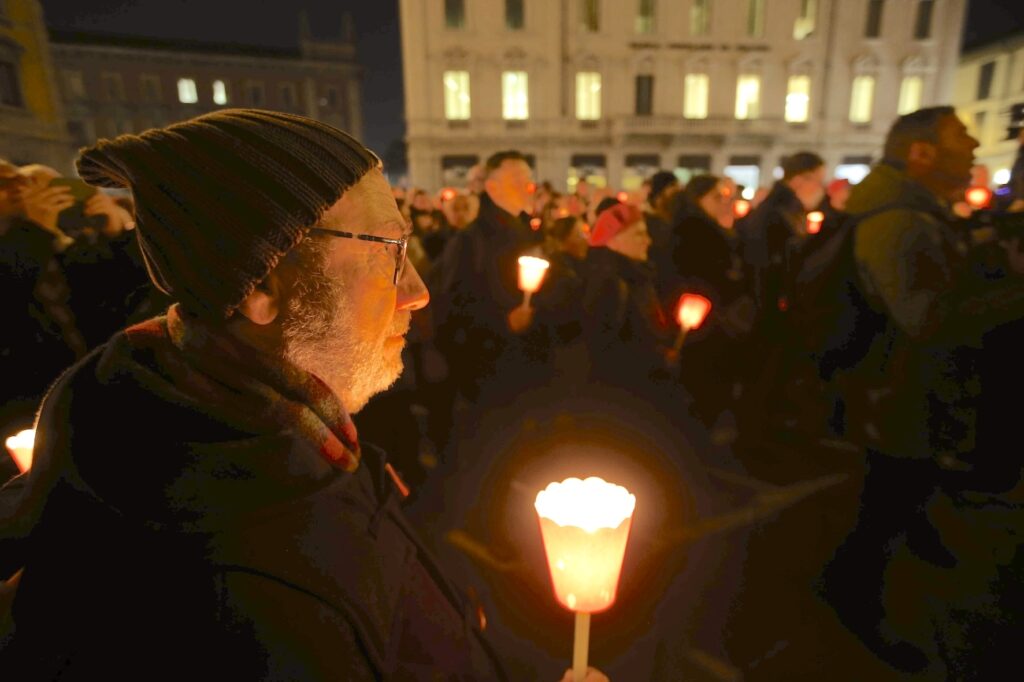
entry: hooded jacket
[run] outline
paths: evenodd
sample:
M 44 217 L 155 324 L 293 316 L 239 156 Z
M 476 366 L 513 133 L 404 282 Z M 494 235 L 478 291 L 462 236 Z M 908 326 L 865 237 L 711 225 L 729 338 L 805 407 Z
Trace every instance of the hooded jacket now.
M 477 615 L 443 577 L 398 508 L 401 484 L 380 450 L 358 444 L 354 427 L 332 393 L 318 379 L 283 361 L 271 362 L 195 320 L 184 319 L 175 306 L 168 314 L 120 333 L 63 376 L 46 398 L 39 418 L 33 469 L 4 488 L 0 534 L 6 571 L 25 566 L 13 608 L 14 634 L 0 641 L 0 678 L 24 680 L 165 679 L 420 679 L 439 674 L 445 679 L 498 679 L 501 673 L 481 635 Z

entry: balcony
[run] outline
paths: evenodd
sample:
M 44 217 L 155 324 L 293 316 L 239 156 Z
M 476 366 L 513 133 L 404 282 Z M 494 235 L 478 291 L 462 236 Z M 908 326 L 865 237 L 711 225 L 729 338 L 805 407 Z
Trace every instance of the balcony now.
M 627 116 L 617 118 L 612 121 L 612 133 L 616 138 L 631 137 L 667 137 L 709 136 L 722 138 L 750 136 L 755 137 L 772 136 L 788 131 L 787 124 L 780 119 L 760 118 L 756 119 L 740 120 L 729 117 L 711 117 L 703 119 L 688 119 L 681 116 Z

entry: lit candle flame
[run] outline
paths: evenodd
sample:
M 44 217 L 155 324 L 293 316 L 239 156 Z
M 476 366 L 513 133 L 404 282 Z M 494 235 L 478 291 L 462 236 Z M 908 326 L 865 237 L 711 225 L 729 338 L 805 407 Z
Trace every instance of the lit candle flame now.
M 31 468 L 35 434 L 34 429 L 27 429 L 7 438 L 5 443 L 8 451 L 22 473 L 27 471 Z
M 818 234 L 820 230 L 825 217 L 821 211 L 814 211 L 807 214 L 806 230 L 808 234 Z
M 522 256 L 518 258 L 519 270 L 519 286 L 520 290 L 530 293 L 534 293 L 538 291 L 542 283 L 550 263 L 546 259 L 530 256 Z
M 705 297 L 697 294 L 686 293 L 681 296 L 678 308 L 678 320 L 682 329 L 686 331 L 690 331 L 699 328 L 708 315 L 712 306 L 711 301 Z

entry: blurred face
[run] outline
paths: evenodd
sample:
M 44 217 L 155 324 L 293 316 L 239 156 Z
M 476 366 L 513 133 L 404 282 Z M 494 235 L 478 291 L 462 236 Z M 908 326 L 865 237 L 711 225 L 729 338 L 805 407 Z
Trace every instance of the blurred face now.
M 641 220 L 631 225 L 614 236 L 607 244 L 608 248 L 633 260 L 643 262 L 647 260 L 649 248 L 652 242 L 645 222 Z
M 358 412 L 373 395 L 386 389 L 397 379 L 403 369 L 401 355 L 412 312 L 425 306 L 430 298 L 412 263 L 407 263 L 397 286 L 393 284 L 396 246 L 324 235 L 314 235 L 321 257 L 311 271 L 298 269 L 292 290 L 284 302 L 282 325 L 286 358 L 323 380 L 341 400 L 350 413 Z M 350 189 L 327 211 L 319 224 L 325 228 L 401 239 L 408 230 L 382 173 L 374 169 Z
M 845 211 L 847 201 L 851 192 L 851 185 L 844 183 L 832 192 L 829 197 L 831 206 L 838 211 Z
M 698 204 L 705 213 L 723 227 L 731 227 L 734 219 L 732 208 L 732 194 L 728 187 L 720 183 L 716 187 L 703 196 L 698 200 Z
M 472 207 L 469 198 L 464 195 L 457 195 L 448 203 L 446 212 L 449 223 L 456 228 L 462 228 L 469 224 L 472 219 L 471 215 Z
M 488 177 L 485 184 L 488 195 L 499 207 L 513 215 L 517 215 L 529 209 L 532 202 L 531 184 L 532 180 L 532 173 L 527 163 L 523 160 L 506 159 L 498 168 L 494 169 Z
M 673 183 L 661 191 L 653 207 L 658 214 L 669 214 L 674 197 L 680 192 L 681 188 L 678 183 Z
M 18 189 L 26 182 L 26 178 L 18 173 L 17 167 L 5 161 L 0 161 L 0 217 L 9 217 L 18 214 L 18 204 L 17 197 Z
M 814 170 L 800 174 L 792 178 L 788 183 L 806 211 L 811 211 L 819 206 L 825 195 L 825 167 L 821 166 Z
M 583 220 L 577 220 L 572 231 L 564 241 L 562 245 L 562 249 L 571 256 L 578 260 L 582 260 L 586 257 L 589 247 L 587 239 L 583 231 Z
M 938 151 L 935 161 L 935 170 L 939 175 L 948 180 L 950 184 L 960 188 L 966 187 L 970 183 L 974 164 L 974 150 L 979 146 L 979 142 L 969 134 L 965 125 L 955 116 L 951 115 L 943 118 L 939 125 L 938 132 Z

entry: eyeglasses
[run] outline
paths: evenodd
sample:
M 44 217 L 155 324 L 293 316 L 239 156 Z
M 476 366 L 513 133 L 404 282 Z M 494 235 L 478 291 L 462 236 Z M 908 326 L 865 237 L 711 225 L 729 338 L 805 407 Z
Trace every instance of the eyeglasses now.
M 387 238 L 373 235 L 340 231 L 319 227 L 313 227 L 310 231 L 327 234 L 336 237 L 354 239 L 365 241 L 395 245 L 397 247 L 395 255 L 395 268 L 393 278 L 393 283 L 396 287 L 401 278 L 407 259 L 408 237 L 403 237 L 399 239 Z

